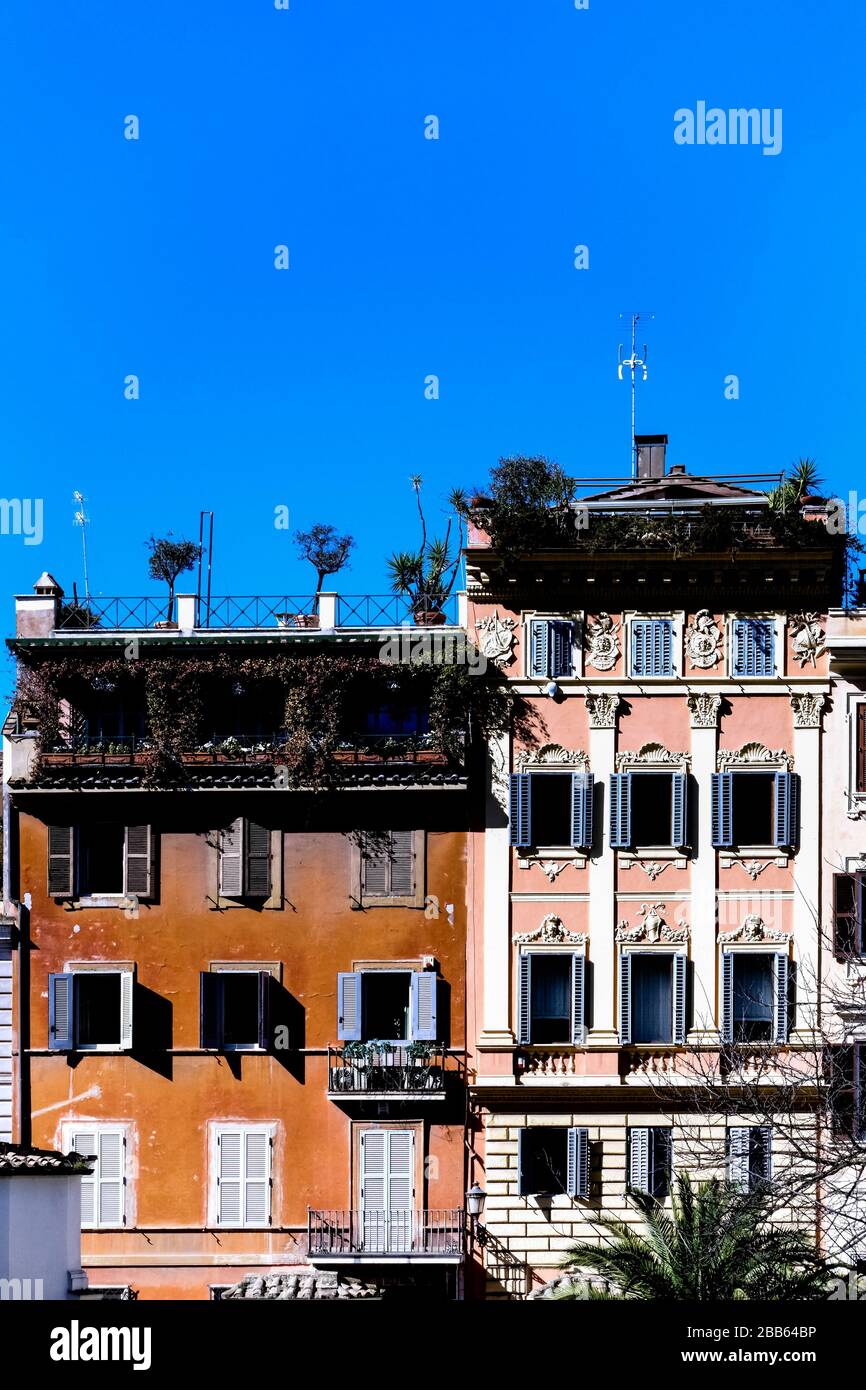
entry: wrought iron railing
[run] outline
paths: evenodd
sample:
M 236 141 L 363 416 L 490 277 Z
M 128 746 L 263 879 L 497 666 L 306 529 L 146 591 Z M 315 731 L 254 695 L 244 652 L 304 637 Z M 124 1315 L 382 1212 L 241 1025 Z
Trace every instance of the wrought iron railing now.
M 316 596 L 254 596 L 219 596 L 199 599 L 197 626 L 213 630 L 260 629 L 271 627 L 285 628 L 306 626 L 303 620 L 316 614 Z
M 337 595 L 337 627 L 390 627 L 411 624 L 419 603 L 409 596 L 391 594 L 387 595 Z M 453 594 L 437 603 L 436 607 L 444 614 L 447 622 L 455 625 L 457 621 L 457 596 Z
M 89 598 L 85 601 L 61 603 L 56 624 L 56 630 L 69 631 L 98 629 L 109 630 L 146 630 L 155 628 L 159 623 L 166 623 L 172 614 L 166 598 L 145 597 L 129 597 Z
M 463 1255 L 464 1227 L 463 1209 L 396 1210 L 308 1210 L 308 1253 L 310 1257 L 334 1256 L 376 1258 L 402 1256 L 459 1258 Z
M 328 1048 L 328 1088 L 330 1093 L 343 1095 L 381 1093 L 416 1094 L 441 1094 L 445 1091 L 447 1051 L 438 1044 L 412 1043 L 397 1045 L 358 1042 Z
M 317 595 L 273 596 L 252 595 L 199 597 L 196 603 L 196 627 L 217 632 L 222 631 L 317 627 L 319 618 Z M 177 617 L 177 598 L 170 605 L 166 597 L 143 596 L 139 597 L 91 597 L 86 600 L 65 601 L 60 604 L 56 625 L 56 631 L 145 631 L 173 625 Z M 413 624 L 415 612 L 424 605 L 406 595 L 338 595 L 336 601 L 336 623 L 337 627 L 362 628 L 395 627 Z M 435 607 L 448 624 L 457 624 L 458 598 L 453 594 L 436 603 Z

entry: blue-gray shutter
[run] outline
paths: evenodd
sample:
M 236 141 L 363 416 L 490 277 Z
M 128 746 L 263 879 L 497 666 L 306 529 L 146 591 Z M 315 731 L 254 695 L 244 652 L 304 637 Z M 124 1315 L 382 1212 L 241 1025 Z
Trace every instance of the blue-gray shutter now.
M 792 849 L 798 849 L 800 838 L 800 776 L 796 773 L 790 773 L 789 804 L 789 844 Z
M 553 677 L 569 676 L 573 674 L 573 628 L 571 622 L 557 621 L 550 624 L 550 653 L 549 674 Z
M 572 774 L 571 800 L 572 820 L 572 845 L 576 847 L 591 847 L 593 838 L 593 811 L 594 777 L 592 773 L 578 772 Z
M 754 664 L 755 669 L 754 674 L 761 676 L 772 676 L 774 671 L 774 647 L 775 625 L 771 620 L 755 620 L 753 624 Z
M 736 619 L 734 625 L 733 676 L 769 676 L 773 674 L 774 666 L 774 624 L 768 620 L 746 619 Z
M 219 972 L 203 971 L 200 975 L 200 1046 L 204 1049 L 214 1050 L 222 1047 L 223 1037 L 222 1017 L 223 1013 L 223 977 Z
M 531 1036 L 531 957 L 530 953 L 524 953 L 518 959 L 518 1042 L 522 1044 L 529 1044 Z
M 732 808 L 732 773 L 728 771 L 712 774 L 711 787 L 712 835 L 714 847 L 730 847 L 733 843 Z
M 530 675 L 534 677 L 544 677 L 548 675 L 550 664 L 550 625 L 546 620 L 534 619 L 530 621 Z
M 649 1189 L 649 1180 L 650 1158 L 649 1152 L 651 1130 L 646 1127 L 631 1127 L 628 1132 L 629 1150 L 629 1187 L 634 1191 L 646 1193 Z
M 567 1191 L 570 1196 L 585 1198 L 589 1196 L 590 1181 L 589 1160 L 589 1133 L 587 1128 L 575 1127 L 568 1129 L 567 1150 Z
M 435 971 L 413 972 L 411 979 L 411 1037 L 413 1041 L 434 1041 L 438 1040 L 437 1025 L 437 994 L 438 980 Z
M 610 775 L 610 807 L 609 816 L 610 848 L 628 848 L 631 843 L 631 773 L 620 773 Z
M 733 642 L 733 676 L 737 677 L 754 674 L 753 670 L 749 670 L 749 664 L 754 655 L 753 646 L 749 640 L 749 628 L 746 620 L 739 619 L 734 621 Z
M 686 845 L 688 836 L 688 778 L 686 773 L 673 773 L 672 779 L 671 846 L 677 848 L 682 848 Z
M 572 956 L 572 1043 L 581 1045 L 585 1039 L 585 954 L 575 952 Z
M 733 990 L 734 954 L 728 950 L 722 952 L 721 1018 L 720 1034 L 722 1042 L 729 1043 L 733 1041 Z
M 619 1039 L 621 1044 L 629 1044 L 631 1040 L 631 964 L 630 955 L 626 952 L 621 952 L 620 957 Z
M 795 839 L 793 814 L 795 809 L 794 801 L 799 802 L 799 797 L 793 789 L 794 774 L 787 772 L 776 772 L 774 776 L 775 792 L 775 837 L 774 842 L 777 847 L 794 847 Z
M 687 974 L 687 957 L 685 953 L 675 953 L 673 961 L 674 982 L 673 997 L 673 1022 L 672 1037 L 674 1044 L 684 1045 L 686 1037 L 686 996 Z
M 521 849 L 531 846 L 530 773 L 513 773 L 510 778 L 510 844 Z
M 631 676 L 640 676 L 649 674 L 648 667 L 648 638 L 650 624 L 644 620 L 636 620 L 632 622 L 631 633 Z
M 781 1043 L 787 1042 L 788 1037 L 789 999 L 789 965 L 787 953 L 777 952 L 776 957 L 775 986 L 775 1041 Z
M 361 1040 L 362 1031 L 362 978 L 359 972 L 340 972 L 337 977 L 338 995 L 338 1039 L 345 1041 Z
M 653 620 L 652 627 L 652 644 L 651 667 L 649 674 L 657 676 L 670 675 L 673 669 L 672 656 L 672 628 L 670 620 L 666 619 Z
M 74 1047 L 74 977 L 72 973 L 49 974 L 49 1046 L 50 1050 L 71 1051 Z

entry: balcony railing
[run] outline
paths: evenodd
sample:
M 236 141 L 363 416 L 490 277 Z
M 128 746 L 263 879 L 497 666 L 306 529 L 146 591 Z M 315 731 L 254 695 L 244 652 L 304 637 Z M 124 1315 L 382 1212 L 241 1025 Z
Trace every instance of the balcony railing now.
M 406 735 L 380 735 L 360 734 L 340 742 L 332 755 L 336 764 L 443 763 L 446 758 L 430 734 Z M 154 750 L 153 740 L 147 735 L 77 735 L 57 738 L 44 750 L 48 763 L 141 763 Z M 194 745 L 182 750 L 180 756 L 185 763 L 248 763 L 280 761 L 280 750 L 290 737 L 285 730 L 266 734 L 213 735 L 196 741 Z
M 457 1209 L 398 1210 L 308 1210 L 308 1257 L 353 1261 L 404 1258 L 436 1258 L 458 1260 L 463 1256 L 464 1210 Z
M 417 1096 L 421 1098 L 445 1096 L 447 1050 L 436 1044 L 409 1043 L 404 1046 L 392 1046 L 358 1042 L 328 1048 L 328 1090 L 331 1095 L 369 1097 L 387 1095 Z
M 413 623 L 418 603 L 409 596 L 391 594 L 333 595 L 318 604 L 316 595 L 229 595 L 193 600 L 190 615 L 195 612 L 195 629 L 212 632 L 247 630 L 317 629 L 326 601 L 330 606 L 328 610 L 339 628 L 392 628 Z M 150 631 L 175 627 L 178 616 L 178 598 L 171 602 L 161 596 L 91 597 L 86 600 L 64 601 L 59 604 L 55 630 L 65 632 Z M 458 596 L 453 593 L 436 605 L 448 624 L 457 624 Z

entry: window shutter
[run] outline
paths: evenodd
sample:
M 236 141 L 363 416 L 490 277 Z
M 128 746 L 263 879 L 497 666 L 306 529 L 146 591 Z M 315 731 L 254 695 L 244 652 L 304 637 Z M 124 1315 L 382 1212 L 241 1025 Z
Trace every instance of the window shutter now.
M 795 850 L 799 848 L 800 836 L 800 792 L 801 788 L 800 775 L 793 772 L 790 776 L 790 801 L 789 824 L 790 847 Z
M 673 1140 L 672 1130 L 666 1128 L 657 1127 L 649 1129 L 649 1182 L 648 1189 L 654 1196 L 659 1197 L 668 1193 L 672 1170 Z
M 649 1163 L 650 1129 L 643 1127 L 632 1127 L 629 1131 L 629 1186 L 633 1191 L 644 1192 L 649 1192 Z
M 527 1185 L 526 1176 L 524 1168 L 524 1136 L 526 1131 L 522 1128 L 518 1129 L 518 1195 L 527 1195 Z
M 150 825 L 125 826 L 124 867 L 124 895 L 147 899 L 151 893 L 152 851 L 151 838 L 152 834 Z
M 75 1039 L 74 1016 L 74 976 L 70 973 L 49 974 L 49 1046 L 50 1050 L 69 1051 L 74 1049 Z
M 674 954 L 673 963 L 674 980 L 673 999 L 673 1021 L 672 1036 L 674 1044 L 684 1045 L 686 1038 L 686 998 L 687 976 L 687 954 L 678 952 Z
M 531 953 L 522 953 L 518 959 L 519 976 L 518 989 L 518 1042 L 522 1044 L 529 1044 L 531 1036 Z
M 390 833 L 386 831 L 383 844 L 382 837 L 371 838 L 365 837 L 362 849 L 362 896 L 383 897 L 388 896 L 390 880 L 389 874 L 391 841 Z
M 729 951 L 722 951 L 722 998 L 721 1039 L 723 1043 L 731 1043 L 733 1039 L 733 996 L 734 954 Z
M 620 1010 L 619 1023 L 620 1043 L 625 1045 L 631 1043 L 631 961 L 629 953 L 623 951 L 620 955 Z
M 688 782 L 686 773 L 673 773 L 672 779 L 671 845 L 675 848 L 681 848 L 686 845 L 688 837 Z
M 573 672 L 573 627 L 571 623 L 558 621 L 551 624 L 550 646 L 551 650 L 550 673 L 552 677 L 572 676 Z
M 585 1040 L 585 954 L 575 952 L 572 956 L 572 972 L 571 976 L 572 990 L 572 1044 L 582 1044 Z
M 245 1133 L 244 1176 L 244 1225 L 268 1225 L 271 1219 L 270 1180 L 270 1159 L 271 1139 L 269 1134 L 260 1130 L 250 1130 Z
M 631 676 L 639 676 L 648 674 L 648 632 L 649 624 L 642 620 L 636 620 L 632 622 L 631 633 Z
M 672 625 L 670 620 L 665 619 L 654 622 L 654 658 L 652 675 L 670 675 L 673 671 L 672 648 Z
M 629 772 L 610 775 L 610 848 L 628 848 L 631 842 L 631 782 Z
M 245 827 L 244 852 L 245 871 L 244 876 L 245 881 L 244 885 L 245 897 L 264 899 L 269 897 L 271 892 L 271 836 L 269 828 L 248 820 Z
M 49 897 L 68 897 L 73 895 L 74 889 L 74 829 L 70 826 L 48 826 L 48 881 L 47 892 Z
M 337 976 L 338 996 L 338 1039 L 346 1041 L 361 1039 L 362 1027 L 362 977 L 360 973 L 342 972 Z
M 711 793 L 712 835 L 714 847 L 730 847 L 733 843 L 732 810 L 732 784 L 733 775 L 730 771 L 712 774 Z
M 242 856 L 243 834 L 243 820 L 239 818 L 228 827 L 220 831 L 219 840 L 219 895 L 230 898 L 243 896 L 243 861 Z
M 866 701 L 861 701 L 856 708 L 856 766 L 855 789 L 858 793 L 866 793 Z
M 81 1178 L 81 1226 L 91 1226 L 96 1224 L 97 1205 L 96 1201 L 98 1157 L 98 1144 L 94 1131 L 81 1131 L 73 1134 L 71 1138 L 71 1149 L 82 1156 L 93 1159 L 93 1171 L 89 1174 L 83 1174 Z
M 217 1137 L 217 1225 L 238 1226 L 242 1224 L 243 1213 L 242 1188 L 242 1146 L 243 1136 L 240 1131 L 221 1131 Z
M 259 971 L 258 1027 L 258 1046 L 264 1050 L 269 1050 L 271 1038 L 270 1010 L 273 982 L 273 978 L 269 971 Z
M 787 1042 L 788 1036 L 789 990 L 789 963 L 787 954 L 778 951 L 775 955 L 776 964 L 775 979 L 776 1002 L 775 1019 L 775 1041 L 781 1043 Z
M 404 897 L 413 895 L 415 891 L 415 833 L 411 830 L 394 830 L 391 834 L 390 881 L 390 895 Z
M 437 996 L 438 980 L 435 971 L 413 972 L 411 979 L 411 1037 L 413 1041 L 436 1041 L 438 1037 L 437 1028 Z
M 129 1050 L 133 1047 L 133 1010 L 134 988 L 134 973 L 130 971 L 122 971 L 120 975 L 120 1049 Z
M 393 1130 L 388 1133 L 389 1162 L 388 1181 L 389 1181 L 388 1208 L 391 1217 L 412 1212 L 414 1189 L 413 1136 L 411 1131 Z M 403 1229 L 402 1224 L 397 1222 L 398 1239 L 401 1234 L 409 1235 Z
M 733 675 L 743 677 L 772 675 L 774 670 L 774 624 L 768 620 L 737 619 L 734 625 L 734 668 Z
M 531 843 L 530 774 L 517 773 L 510 776 L 510 845 L 520 848 L 530 847 Z
M 753 674 L 748 668 L 751 646 L 748 639 L 748 626 L 744 620 L 734 620 L 734 632 L 733 673 L 735 677 Z
M 754 1132 L 758 1143 L 757 1166 L 759 1177 L 766 1182 L 770 1182 L 773 1176 L 772 1155 L 772 1141 L 773 1131 L 771 1126 L 758 1126 Z
M 593 836 L 593 804 L 594 778 L 592 773 L 580 772 L 572 774 L 571 802 L 572 816 L 572 845 L 576 847 L 591 847 Z
M 534 619 L 530 621 L 530 675 L 534 677 L 544 677 L 548 675 L 550 663 L 550 625 L 546 620 Z
M 857 1043 L 852 1046 L 853 1062 L 853 1114 L 854 1136 L 858 1142 L 866 1142 L 866 1043 Z
M 743 1191 L 748 1191 L 750 1184 L 750 1167 L 751 1131 L 749 1127 L 736 1126 L 728 1128 L 728 1180 Z
M 585 1198 L 589 1196 L 590 1181 L 589 1162 L 589 1132 L 587 1128 L 577 1127 L 568 1129 L 567 1152 L 567 1191 L 570 1196 Z
M 223 978 L 218 972 L 204 971 L 200 973 L 200 1046 L 204 1049 L 214 1050 L 222 1047 L 222 1018 Z
M 774 671 L 774 624 L 768 620 L 757 620 L 752 623 L 753 637 L 755 674 L 762 676 L 772 676 Z
M 795 827 L 795 818 L 797 809 L 798 795 L 793 789 L 794 774 L 786 772 L 776 772 L 774 776 L 775 794 L 775 835 L 774 842 L 777 847 L 794 847 L 796 838 Z
M 125 1222 L 124 1184 L 125 1139 L 121 1131 L 105 1131 L 98 1134 L 99 1156 L 97 1173 L 98 1179 L 98 1225 L 103 1226 L 119 1226 Z
M 834 919 L 834 951 L 837 959 L 844 960 L 860 953 L 860 945 L 862 938 L 861 906 L 862 900 L 862 881 L 859 875 L 835 874 L 833 885 Z
M 365 1212 L 385 1212 L 387 1199 L 387 1144 L 388 1130 L 365 1130 L 361 1136 L 361 1189 L 362 1201 Z

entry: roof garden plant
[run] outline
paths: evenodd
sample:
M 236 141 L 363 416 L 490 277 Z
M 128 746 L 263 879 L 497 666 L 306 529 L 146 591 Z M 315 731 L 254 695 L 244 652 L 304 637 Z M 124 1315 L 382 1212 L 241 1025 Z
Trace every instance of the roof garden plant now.
M 421 498 L 422 478 L 416 474 L 410 479 L 415 494 L 420 523 L 420 541 L 417 550 L 394 552 L 387 562 L 393 591 L 411 598 L 416 623 L 436 623 L 444 621 L 443 604 L 453 588 L 462 557 L 463 525 L 467 500 L 462 490 L 456 489 L 449 496 L 450 512 L 443 537 L 430 537 Z M 452 528 L 456 520 L 457 534 L 452 546 Z

